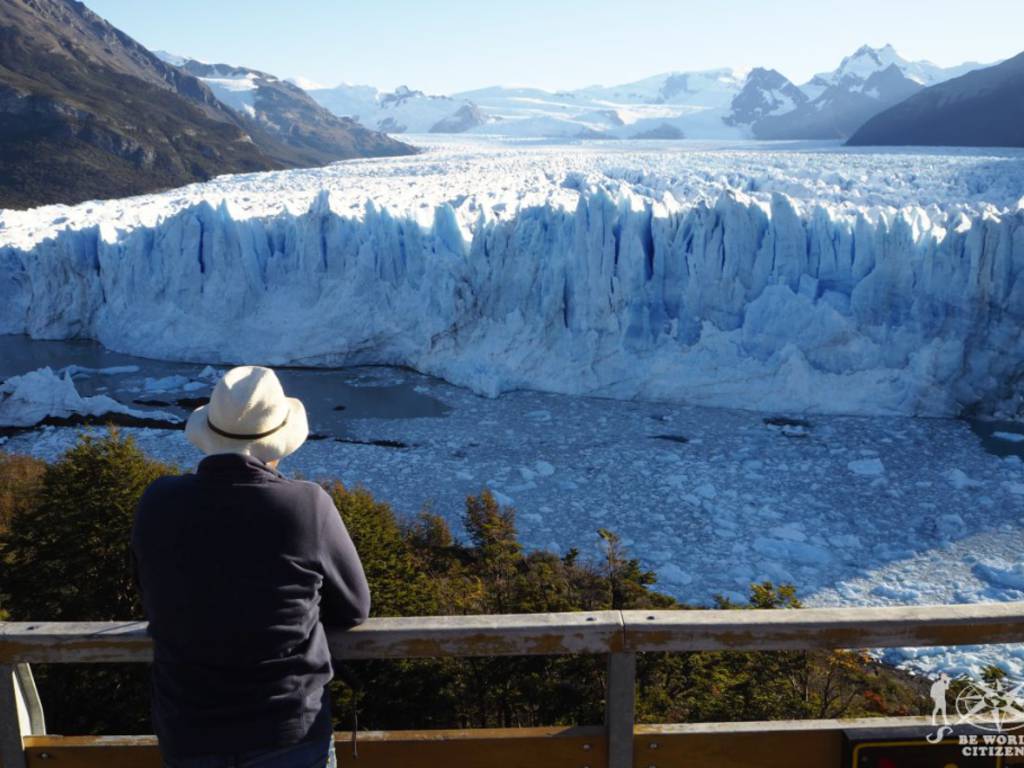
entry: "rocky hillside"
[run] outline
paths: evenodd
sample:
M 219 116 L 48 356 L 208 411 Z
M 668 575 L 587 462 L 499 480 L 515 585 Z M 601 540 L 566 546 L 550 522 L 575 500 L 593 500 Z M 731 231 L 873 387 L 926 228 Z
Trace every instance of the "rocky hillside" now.
M 92 198 L 120 197 L 184 184 L 225 173 L 266 170 L 307 163 L 273 134 L 251 124 L 223 103 L 197 78 L 165 62 L 74 0 L 0 0 L 0 142 L 4 148 L 0 169 L 0 207 L 27 207 L 51 203 L 73 203 Z M 409 151 L 406 146 L 375 135 L 371 155 L 388 146 L 396 153 Z M 365 147 L 354 139 L 351 154 L 364 154 Z
M 930 145 L 953 146 L 1005 146 L 1024 147 L 1024 52 L 995 66 L 977 70 L 926 89 L 868 120 L 849 140 L 849 145 Z
M 925 61 L 910 61 L 900 56 L 890 44 L 879 48 L 864 46 L 842 60 L 837 70 L 816 75 L 799 89 L 806 98 L 793 100 L 789 109 L 778 109 L 750 122 L 753 136 L 760 139 L 833 139 L 849 137 L 868 119 L 933 84 L 958 75 L 978 65 L 969 63 L 945 69 Z M 774 88 L 781 92 L 785 85 L 775 83 Z
M 249 68 L 224 64 L 210 64 L 191 59 L 170 61 L 204 82 L 220 101 L 237 112 L 246 130 L 254 134 L 265 133 L 278 144 L 272 152 L 275 158 L 290 164 L 320 164 L 353 157 L 409 154 L 411 148 L 377 131 L 369 130 L 352 119 L 335 115 L 317 103 L 299 86 L 270 74 Z

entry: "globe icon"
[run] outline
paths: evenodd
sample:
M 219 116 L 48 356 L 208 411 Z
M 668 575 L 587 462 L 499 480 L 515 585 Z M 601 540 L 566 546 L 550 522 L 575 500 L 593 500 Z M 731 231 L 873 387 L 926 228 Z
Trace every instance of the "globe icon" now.
M 966 685 L 956 698 L 956 709 L 960 723 L 969 723 L 983 730 L 999 732 L 1013 731 L 1024 727 L 1024 683 L 1012 683 L 998 680 L 991 683 L 981 682 L 972 682 Z

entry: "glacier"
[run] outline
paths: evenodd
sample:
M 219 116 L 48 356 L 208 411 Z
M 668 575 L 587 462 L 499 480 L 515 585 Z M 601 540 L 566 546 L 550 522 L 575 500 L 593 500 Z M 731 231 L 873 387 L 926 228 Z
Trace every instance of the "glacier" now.
M 170 360 L 328 366 L 378 364 L 406 366 L 490 396 L 517 389 L 777 411 L 844 414 L 946 416 L 972 411 L 1019 413 L 1024 379 L 1024 162 L 1022 154 L 857 153 L 825 148 L 762 150 L 628 146 L 438 142 L 420 157 L 339 163 L 323 169 L 234 176 L 154 196 L 0 213 L 0 332 L 48 339 L 91 338 L 117 351 Z

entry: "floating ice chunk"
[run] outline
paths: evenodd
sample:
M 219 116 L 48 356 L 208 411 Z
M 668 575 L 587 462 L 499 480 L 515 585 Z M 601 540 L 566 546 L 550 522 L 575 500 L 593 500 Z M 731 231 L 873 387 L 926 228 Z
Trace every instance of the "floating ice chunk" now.
M 195 378 L 206 381 L 215 381 L 221 378 L 222 372 L 216 369 L 212 366 L 206 365 Z
M 180 375 L 171 375 L 166 377 L 158 378 L 147 377 L 144 382 L 143 387 L 146 392 L 161 392 L 179 390 L 183 389 L 190 381 L 187 377 Z
M 532 490 L 537 487 L 536 483 L 531 480 L 526 482 L 518 484 L 512 484 L 505 486 L 506 490 L 513 493 L 519 493 L 519 492 Z
M 716 489 L 711 483 L 705 483 L 698 486 L 694 489 L 694 493 L 701 498 L 710 500 L 715 498 L 719 495 Z
M 1009 432 L 1003 431 L 997 431 L 992 434 L 993 438 L 1009 442 L 1024 442 L 1024 433 Z
M 502 506 L 512 506 L 516 503 L 513 498 L 492 487 L 489 490 L 497 503 Z
M 800 523 L 789 523 L 785 525 L 774 527 L 770 531 L 773 537 L 791 541 L 806 541 L 807 538 Z
M 73 376 L 106 375 L 116 375 L 137 373 L 140 371 L 140 367 L 136 365 L 114 366 L 99 368 L 89 367 L 72 364 L 63 369 L 63 371 Z
M 977 488 L 982 487 L 982 483 L 972 479 L 962 470 L 958 468 L 953 468 L 945 473 L 945 476 L 948 481 L 955 489 L 960 490 L 971 488 Z
M 693 581 L 693 577 L 674 563 L 666 563 L 658 567 L 658 576 L 661 581 L 675 585 L 685 585 L 689 584 Z
M 850 471 L 856 475 L 876 477 L 883 475 L 885 471 L 883 463 L 878 457 L 873 458 L 859 459 L 848 462 L 847 466 Z
M 909 588 L 904 585 L 898 586 L 890 584 L 879 584 L 871 589 L 871 594 L 893 600 L 903 604 L 913 604 L 920 600 L 921 594 L 919 590 Z
M 1004 561 L 998 561 L 993 563 L 979 562 L 973 568 L 974 573 L 978 578 L 995 586 L 1017 590 L 1024 590 L 1024 562 L 1009 564 Z
M 759 537 L 754 541 L 753 548 L 762 555 L 784 561 L 807 565 L 823 565 L 831 562 L 833 558 L 829 552 L 823 548 L 816 545 L 804 542 L 765 537 Z
M 536 474 L 542 477 L 549 477 L 555 473 L 555 467 L 549 462 L 542 460 L 537 460 L 534 465 L 534 467 Z
M 862 541 L 856 534 L 841 534 L 830 537 L 830 543 L 836 547 L 851 551 L 859 550 L 862 546 Z
M 938 516 L 935 521 L 937 530 L 941 535 L 948 538 L 962 534 L 966 526 L 965 522 L 959 514 L 955 513 L 949 513 Z
M 105 395 L 82 397 L 78 392 L 70 375 L 58 376 L 49 366 L 22 375 L 9 378 L 0 385 L 0 424 L 6 426 L 25 427 L 34 426 L 49 417 L 66 418 L 76 415 L 97 417 L 109 414 L 122 414 L 134 417 L 172 422 L 180 421 L 176 416 L 162 412 L 133 409 Z

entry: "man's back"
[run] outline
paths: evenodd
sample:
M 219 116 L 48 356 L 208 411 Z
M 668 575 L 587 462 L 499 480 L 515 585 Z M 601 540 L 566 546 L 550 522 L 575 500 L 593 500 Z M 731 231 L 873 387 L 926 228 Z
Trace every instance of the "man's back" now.
M 154 640 L 153 697 L 154 727 L 167 753 L 182 755 L 282 746 L 321 736 L 331 723 L 323 692 L 333 673 L 322 624 L 344 628 L 360 622 L 369 612 L 369 595 L 359 558 L 329 496 L 315 484 L 289 480 L 256 459 L 236 454 L 218 454 L 203 459 L 196 474 L 159 480 L 149 488 L 140 503 L 133 531 L 132 546 L 145 611 Z

